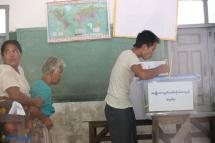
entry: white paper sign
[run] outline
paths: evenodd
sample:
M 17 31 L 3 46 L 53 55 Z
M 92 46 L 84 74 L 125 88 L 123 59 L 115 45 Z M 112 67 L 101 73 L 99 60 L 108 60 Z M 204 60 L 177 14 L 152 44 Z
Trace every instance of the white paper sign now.
M 194 109 L 194 105 L 193 87 L 192 81 L 179 81 L 175 82 L 152 82 L 148 84 L 148 98 L 149 108 L 149 112 L 160 111 L 171 111 L 188 110 L 192 110 Z
M 115 37 L 136 37 L 138 33 L 145 29 L 153 31 L 159 38 L 163 39 L 174 40 L 176 39 L 177 21 L 177 6 L 178 0 L 116 0 L 115 8 L 114 29 L 114 33 L 113 33 Z

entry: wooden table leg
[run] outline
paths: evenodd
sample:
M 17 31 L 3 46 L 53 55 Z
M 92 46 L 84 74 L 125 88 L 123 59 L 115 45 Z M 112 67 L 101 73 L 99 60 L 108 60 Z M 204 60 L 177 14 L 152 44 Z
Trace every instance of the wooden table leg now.
M 157 116 L 152 116 L 152 123 L 153 121 L 152 130 L 152 142 L 155 143 L 159 143 L 159 122 L 158 118 L 160 117 Z
M 95 129 L 93 123 L 89 123 L 89 143 L 95 143 L 96 131 L 96 127 Z
M 188 116 L 184 123 L 176 134 L 172 141 L 172 143 L 181 143 L 189 133 L 191 131 L 192 123 L 191 125 L 191 120 Z
M 210 131 L 211 139 L 211 143 L 215 143 L 215 118 L 213 117 L 211 117 L 210 122 Z

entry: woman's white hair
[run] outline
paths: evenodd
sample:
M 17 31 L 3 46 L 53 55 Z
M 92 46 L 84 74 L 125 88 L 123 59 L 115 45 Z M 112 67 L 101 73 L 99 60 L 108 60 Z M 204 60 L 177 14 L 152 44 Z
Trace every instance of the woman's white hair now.
M 59 68 L 59 69 L 63 71 L 64 67 L 65 67 L 65 63 L 64 63 L 63 59 L 58 58 L 53 56 L 51 56 L 47 58 L 43 64 L 42 69 L 43 74 L 50 72 L 52 72 L 57 69 Z

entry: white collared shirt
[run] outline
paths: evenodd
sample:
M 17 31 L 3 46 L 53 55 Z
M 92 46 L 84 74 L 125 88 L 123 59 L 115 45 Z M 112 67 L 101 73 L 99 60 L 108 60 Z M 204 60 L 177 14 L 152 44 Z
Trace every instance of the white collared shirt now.
M 30 88 L 28 83 L 25 77 L 24 72 L 21 66 L 18 67 L 19 73 L 13 69 L 10 65 L 2 64 L 0 66 L 0 96 L 8 96 L 7 92 L 5 91 L 10 87 L 14 87 L 12 86 L 19 87 L 20 91 L 26 95 L 30 96 L 29 95 Z

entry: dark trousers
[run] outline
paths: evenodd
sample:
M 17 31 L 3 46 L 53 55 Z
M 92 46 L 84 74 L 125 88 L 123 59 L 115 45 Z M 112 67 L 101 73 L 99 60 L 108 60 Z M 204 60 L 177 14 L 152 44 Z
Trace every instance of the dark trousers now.
M 136 121 L 134 113 L 133 108 L 119 109 L 114 108 L 106 104 L 105 111 L 106 118 L 108 122 L 108 126 L 110 133 L 112 143 L 137 143 L 136 136 L 136 125 L 135 121 Z

